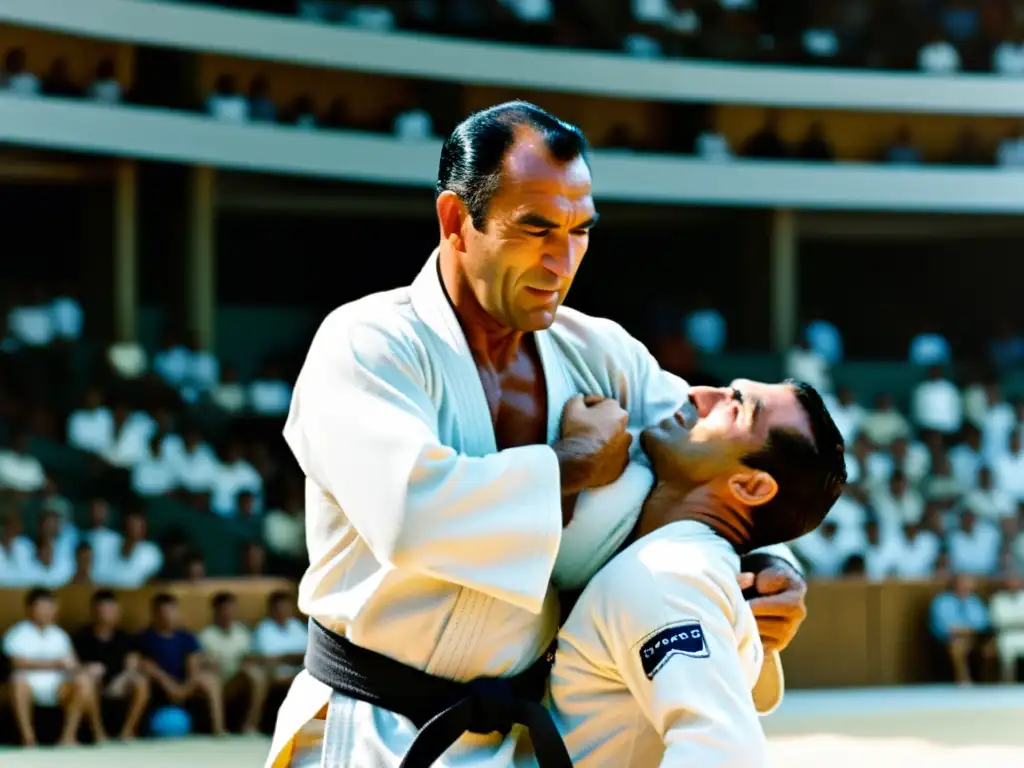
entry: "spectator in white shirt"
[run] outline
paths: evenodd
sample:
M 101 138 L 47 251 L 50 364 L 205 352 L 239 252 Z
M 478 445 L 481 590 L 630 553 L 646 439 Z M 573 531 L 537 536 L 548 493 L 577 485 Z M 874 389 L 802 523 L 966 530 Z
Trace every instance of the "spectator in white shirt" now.
M 946 338 L 929 326 L 925 326 L 911 341 L 909 346 L 908 357 L 909 362 L 922 367 L 943 366 L 950 364 L 952 357 L 951 346 Z
M 808 565 L 809 575 L 818 578 L 835 578 L 841 575 L 846 561 L 855 551 L 844 542 L 835 523 L 826 520 L 820 527 L 797 540 L 793 545 L 803 561 Z
M 88 543 L 92 547 L 94 562 L 99 570 L 105 570 L 114 559 L 122 544 L 122 535 L 108 526 L 110 509 L 107 500 L 100 498 L 95 498 L 90 501 L 89 508 L 89 526 L 77 532 L 77 539 Z
M 249 401 L 252 412 L 257 416 L 270 417 L 277 417 L 285 415 L 289 410 L 292 390 L 290 385 L 285 379 L 279 366 L 272 363 L 265 366 L 262 373 L 249 385 Z
M 211 603 L 213 622 L 198 633 L 197 639 L 204 653 L 216 669 L 224 688 L 225 699 L 229 701 L 243 698 L 247 701 L 246 714 L 241 731 L 244 735 L 258 733 L 259 721 L 267 695 L 267 685 L 266 674 L 252 653 L 252 636 L 249 630 L 237 617 L 237 601 L 234 595 L 228 592 L 219 592 L 213 598 Z
M 808 59 L 825 63 L 837 57 L 840 53 L 840 39 L 836 32 L 834 21 L 835 15 L 833 6 L 823 5 L 814 5 L 812 13 L 812 19 L 810 25 L 803 31 L 801 39 L 804 53 Z
M 26 618 L 9 629 L 3 639 L 3 651 L 12 667 L 10 694 L 13 713 L 24 747 L 37 745 L 33 711 L 35 706 L 53 707 L 58 705 L 63 709 L 64 721 L 59 743 L 64 746 L 76 746 L 78 731 L 83 715 L 87 715 L 95 740 L 100 743 L 107 738 L 100 717 L 95 681 L 86 670 L 80 668 L 70 637 L 56 624 L 57 608 L 55 597 L 49 590 L 36 588 L 26 597 Z
M 819 317 L 808 323 L 804 331 L 804 336 L 811 348 L 824 359 L 830 366 L 834 366 L 842 362 L 844 350 L 842 336 L 835 324 Z
M 863 554 L 865 575 L 870 581 L 882 581 L 895 575 L 903 555 L 904 547 L 902 527 L 885 532 L 877 523 L 873 521 L 868 523 L 865 530 L 867 541 L 867 545 Z
M 268 78 L 264 75 L 259 75 L 251 81 L 249 95 L 249 110 L 252 121 L 272 124 L 277 121 L 277 106 L 270 97 L 270 86 Z
M 210 398 L 216 406 L 225 412 L 233 415 L 242 413 L 247 407 L 247 394 L 245 386 L 241 383 L 237 368 L 232 365 L 224 365 L 223 372 L 220 382 L 210 391 Z
M 1016 503 L 1024 502 L 1024 453 L 1021 449 L 1021 435 L 1016 431 L 1011 434 L 1009 450 L 1005 453 L 996 457 L 992 464 L 993 473 L 996 487 L 1011 498 Z
M 70 413 L 67 424 L 67 441 L 69 445 L 80 450 L 98 455 L 102 455 L 109 451 L 113 443 L 114 419 L 110 409 L 104 405 L 102 393 L 96 388 L 90 388 L 85 395 L 82 407 Z
M 425 141 L 431 139 L 434 133 L 433 119 L 428 111 L 421 107 L 415 107 L 398 112 L 394 120 L 393 132 L 397 139 L 404 141 Z
M 917 486 L 926 476 L 931 466 L 931 456 L 927 448 L 918 441 L 911 442 L 905 437 L 897 437 L 887 449 L 873 452 L 868 459 L 866 469 L 869 482 L 873 485 L 888 483 L 894 471 L 900 471 L 907 479 L 911 486 Z
M 179 389 L 179 393 L 185 401 L 191 403 L 196 401 L 198 397 L 212 390 L 217 384 L 219 377 L 219 361 L 215 355 L 201 346 L 197 334 L 191 332 L 188 345 L 185 349 L 185 372 Z
M 66 283 L 51 301 L 50 306 L 53 317 L 53 323 L 56 338 L 64 342 L 75 342 L 81 338 L 84 320 L 84 313 L 77 297 L 77 292 L 70 283 Z
M 226 446 L 223 457 L 223 461 L 218 469 L 211 494 L 211 509 L 221 516 L 230 517 L 238 514 L 238 495 L 246 490 L 253 495 L 258 509 L 261 505 L 263 487 L 262 478 L 256 469 L 245 458 L 240 444 L 233 441 Z
M 121 85 L 116 76 L 116 69 L 113 59 L 105 58 L 98 63 L 93 81 L 90 85 L 88 91 L 88 98 L 98 102 L 112 105 L 120 102 L 122 97 L 122 90 Z
M 57 546 L 55 539 L 46 539 L 35 542 L 33 557 L 29 564 L 29 582 L 50 589 L 59 589 L 69 583 L 74 575 L 76 568 L 74 551 L 69 552 L 66 548 Z
M 288 493 L 281 507 L 270 510 L 265 514 L 263 522 L 263 538 L 272 554 L 283 559 L 293 561 L 302 559 L 306 556 L 305 519 L 302 494 Z
M 924 499 L 917 492 L 910 488 L 908 480 L 902 472 L 895 470 L 886 486 L 879 487 L 870 494 L 871 506 L 876 514 L 883 539 L 901 531 L 906 524 L 914 524 L 921 521 L 925 509 Z
M 149 442 L 156 430 L 156 422 L 149 414 L 141 411 L 131 412 L 126 405 L 122 403 L 115 406 L 113 413 L 113 437 L 111 445 L 103 455 L 104 459 L 113 466 L 125 469 L 130 469 L 147 455 Z
M 1015 515 L 1016 507 L 1014 499 L 1004 492 L 995 488 L 992 471 L 988 466 L 983 466 L 978 470 L 977 481 L 977 487 L 967 492 L 964 498 L 963 505 L 965 509 L 972 512 L 981 519 L 993 522 L 1006 518 L 1011 518 Z
M 870 442 L 877 446 L 887 446 L 899 437 L 908 437 L 911 431 L 909 422 L 896 408 L 892 394 L 883 393 L 876 396 L 874 409 L 867 412 L 861 422 L 861 434 L 865 435 Z
M 922 46 L 918 53 L 918 69 L 924 73 L 939 75 L 949 75 L 956 74 L 961 69 L 961 59 L 958 51 L 947 39 L 941 30 L 936 29 L 929 42 Z
M 990 620 L 995 634 L 996 645 L 1001 665 L 1003 683 L 1015 683 L 1017 667 L 1020 659 L 1024 657 L 1024 579 L 1018 574 L 1007 574 L 1001 587 L 992 595 L 989 605 Z
M 211 492 L 219 472 L 220 463 L 212 448 L 203 440 L 200 432 L 194 426 L 185 430 L 183 438 L 171 441 L 176 435 L 169 436 L 164 450 L 168 458 L 177 469 L 179 485 L 191 494 L 207 494 Z
M 162 344 L 154 357 L 153 368 L 158 375 L 168 386 L 177 391 L 185 384 L 190 373 L 191 363 L 191 353 L 176 330 L 170 329 L 165 332 Z
M 5 59 L 3 78 L 0 82 L 7 90 L 16 95 L 31 96 L 40 95 L 41 85 L 38 77 L 27 69 L 26 58 L 24 50 L 20 48 L 14 48 L 9 51 Z
M 131 470 L 131 487 L 136 494 L 143 497 L 165 496 L 177 489 L 179 480 L 177 469 L 166 456 L 163 449 L 164 435 L 156 435 L 150 439 L 147 454 L 134 464 Z
M 993 523 L 978 521 L 973 513 L 965 511 L 961 513 L 960 527 L 948 534 L 948 546 L 952 569 L 956 572 L 979 576 L 990 576 L 996 574 L 1002 537 L 999 530 Z
M 46 484 L 46 477 L 44 469 L 38 459 L 28 453 L 28 442 L 27 435 L 23 432 L 19 432 L 12 436 L 9 447 L 0 451 L 0 488 L 7 488 L 19 493 L 35 493 L 43 490 Z
M 942 541 L 939 535 L 927 528 L 920 525 L 906 525 L 903 530 L 902 541 L 902 551 L 895 570 L 898 576 L 905 579 L 928 579 L 933 575 L 938 557 L 942 548 Z
M 692 40 L 700 33 L 701 19 L 691 0 L 632 0 L 632 16 L 635 23 L 634 30 L 625 37 L 624 48 L 630 55 L 646 58 L 653 58 L 663 55 L 685 55 Z
M 1009 448 L 1009 438 L 1017 423 L 1017 416 L 1014 408 L 1005 398 L 1000 387 L 996 383 L 986 387 L 987 404 L 985 413 L 980 426 L 982 434 L 982 450 L 986 460 L 990 463 L 998 456 L 1006 452 Z
M 28 586 L 31 574 L 30 567 L 35 555 L 34 546 L 29 538 L 22 534 L 22 521 L 20 515 L 14 512 L 8 512 L 2 522 L 3 527 L 0 533 L 0 587 L 10 588 Z
M 862 420 L 866 414 L 866 410 L 857 401 L 852 389 L 847 386 L 839 386 L 836 396 L 825 396 L 825 400 L 828 405 L 828 409 L 832 418 L 847 444 L 851 444 L 858 434 Z
M 116 342 L 107 348 L 106 360 L 110 371 L 115 378 L 129 380 L 137 379 L 147 372 L 149 364 L 148 357 L 142 346 L 135 342 Z
M 915 424 L 921 428 L 936 431 L 947 437 L 959 431 L 963 422 L 963 402 L 959 390 L 953 382 L 946 379 L 940 366 L 932 366 L 928 371 L 928 379 L 917 385 L 912 395 L 911 414 Z
M 727 332 L 726 321 L 720 312 L 706 299 L 696 301 L 697 308 L 687 316 L 684 326 L 686 336 L 689 341 L 699 352 L 707 354 L 719 354 L 725 349 Z
M 143 513 L 138 510 L 130 510 L 125 514 L 123 524 L 124 530 L 121 547 L 114 554 L 114 558 L 102 571 L 98 570 L 96 577 L 97 582 L 106 586 L 124 589 L 138 589 L 159 573 L 163 564 L 163 556 L 159 547 L 146 538 L 147 522 Z
M 949 503 L 953 503 L 959 500 L 965 490 L 953 473 L 952 466 L 947 455 L 944 450 L 940 449 L 933 452 L 930 475 L 925 480 L 923 490 L 927 499 Z
M 995 48 L 992 55 L 992 67 L 994 72 L 1000 75 L 1015 77 L 1024 76 L 1024 34 L 1017 32 L 1012 39 L 1005 40 L 999 43 Z
M 236 81 L 233 75 L 222 74 L 215 80 L 214 93 L 210 95 L 207 101 L 207 109 L 210 115 L 221 122 L 240 123 L 247 123 L 250 118 L 250 108 L 248 99 L 238 92 Z
M 996 164 L 1001 167 L 1018 169 L 1024 165 L 1024 130 L 1018 127 L 1011 130 L 1007 137 L 999 142 L 996 152 Z
M 822 394 L 828 394 L 832 392 L 832 382 L 828 364 L 825 360 L 812 350 L 805 339 L 800 339 L 795 347 L 787 352 L 785 363 L 786 376 L 790 378 L 808 383 Z
M 972 425 L 968 424 L 963 428 L 962 441 L 949 450 L 949 458 L 954 475 L 964 490 L 974 488 L 977 484 L 979 472 L 984 462 L 981 450 L 981 432 Z
M 31 288 L 27 302 L 13 307 L 8 314 L 8 329 L 12 336 L 22 345 L 27 348 L 43 348 L 48 346 L 54 341 L 57 332 L 54 313 L 45 289 L 40 285 L 36 285 Z
M 295 616 L 295 605 L 293 597 L 286 592 L 276 591 L 268 599 L 267 616 L 257 627 L 253 635 L 252 653 L 258 657 L 268 672 L 269 681 L 272 686 L 287 687 L 302 668 L 307 642 L 307 624 Z

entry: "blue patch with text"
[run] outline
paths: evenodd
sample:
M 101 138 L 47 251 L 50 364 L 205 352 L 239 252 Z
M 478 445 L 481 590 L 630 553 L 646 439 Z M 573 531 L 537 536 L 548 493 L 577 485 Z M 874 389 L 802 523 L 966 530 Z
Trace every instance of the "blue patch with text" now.
M 710 654 L 701 625 L 698 621 L 687 621 L 667 626 L 657 631 L 644 641 L 639 650 L 643 670 L 648 679 L 652 679 L 671 657 L 678 654 L 696 658 L 707 658 Z

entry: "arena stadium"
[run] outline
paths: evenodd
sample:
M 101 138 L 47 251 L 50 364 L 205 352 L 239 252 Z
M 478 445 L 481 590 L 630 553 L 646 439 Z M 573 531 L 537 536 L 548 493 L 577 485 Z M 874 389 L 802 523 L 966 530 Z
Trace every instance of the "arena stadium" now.
M 296 592 L 307 567 L 307 480 L 282 435 L 297 377 L 319 325 L 339 304 L 411 284 L 438 243 L 438 168 L 443 140 L 471 113 L 512 100 L 528 101 L 583 130 L 599 220 L 566 304 L 593 316 L 610 318 L 646 345 L 660 366 L 695 386 L 726 387 L 736 379 L 805 381 L 818 390 L 845 443 L 846 484 L 821 527 L 790 543 L 807 578 L 806 621 L 782 653 L 787 693 L 780 707 L 760 719 L 775 766 L 1024 764 L 1024 308 L 1024 2 L 1016 0 L 5 0 L 0 3 L 0 731 L 0 766 L 91 768 L 123 759 L 153 765 L 262 765 L 287 687 L 302 669 L 308 629 Z

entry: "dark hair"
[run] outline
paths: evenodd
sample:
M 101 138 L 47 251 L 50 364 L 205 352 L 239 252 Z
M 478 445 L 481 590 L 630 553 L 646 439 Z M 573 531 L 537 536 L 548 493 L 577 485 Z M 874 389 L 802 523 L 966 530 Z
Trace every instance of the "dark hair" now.
M 27 608 L 31 608 L 36 604 L 44 600 L 48 600 L 53 601 L 55 598 L 54 594 L 51 590 L 44 588 L 38 587 L 30 590 L 25 599 L 25 604 Z
M 111 602 L 118 602 L 115 594 L 112 590 L 106 589 L 101 589 L 93 593 L 91 600 L 91 604 L 94 606 L 104 603 Z
M 169 593 L 163 592 L 155 595 L 151 600 L 151 605 L 152 609 L 157 610 L 166 605 L 170 605 L 177 604 L 177 599 Z
M 497 105 L 470 115 L 454 129 L 442 146 L 436 189 L 436 197 L 446 190 L 455 193 L 467 206 L 475 228 L 484 230 L 490 203 L 499 185 L 504 157 L 515 141 L 517 127 L 528 127 L 540 133 L 548 150 L 558 162 L 568 162 L 578 157 L 588 158 L 588 146 L 586 138 L 578 127 L 563 121 L 537 106 L 525 101 L 518 100 Z
M 269 595 L 267 602 L 268 610 L 271 609 L 279 603 L 285 601 L 292 602 L 292 596 L 287 592 L 280 590 L 276 590 Z
M 81 541 L 76 547 L 75 551 L 76 555 L 83 552 L 88 551 L 92 551 L 93 549 L 90 543 L 86 541 Z
M 742 463 L 751 468 L 767 472 L 778 482 L 778 492 L 772 500 L 763 505 L 754 513 L 749 548 L 751 549 L 794 540 L 818 527 L 841 494 L 847 479 L 844 452 L 844 440 L 817 390 L 804 383 L 787 380 L 809 419 L 813 442 L 805 436 L 788 429 L 771 429 L 766 445 L 760 450 L 743 458 Z
M 212 597 L 211 605 L 214 610 L 221 608 L 224 605 L 236 602 L 236 598 L 232 593 L 226 592 L 219 592 Z

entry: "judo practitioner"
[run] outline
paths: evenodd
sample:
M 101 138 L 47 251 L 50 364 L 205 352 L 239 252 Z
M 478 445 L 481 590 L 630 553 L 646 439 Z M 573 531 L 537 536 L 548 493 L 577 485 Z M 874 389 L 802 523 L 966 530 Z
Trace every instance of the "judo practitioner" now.
M 740 380 L 730 388 L 695 387 L 690 393 L 700 415 L 690 431 L 673 418 L 644 432 L 642 441 L 658 479 L 638 521 L 635 541 L 594 575 L 561 630 L 551 678 L 551 705 L 575 766 L 701 766 L 705 768 L 753 768 L 765 765 L 765 741 L 751 693 L 759 674 L 764 656 L 754 617 L 739 585 L 740 556 L 759 546 L 793 540 L 817 527 L 838 498 L 846 478 L 842 438 L 818 394 L 810 386 L 788 383 L 774 386 Z
M 474 114 L 455 129 L 442 148 L 435 202 L 441 242 L 411 286 L 361 298 L 332 312 L 317 331 L 296 384 L 284 436 L 306 478 L 307 543 L 311 563 L 299 587 L 299 608 L 312 619 L 306 670 L 296 678 L 279 713 L 268 766 L 388 767 L 431 763 L 479 768 L 569 764 L 548 713 L 536 703 L 544 696 L 559 615 L 558 593 L 551 579 L 563 553 L 569 577 L 581 573 L 576 565 L 611 556 L 632 530 L 650 486 L 634 436 L 688 405 L 688 384 L 660 369 L 648 351 L 617 324 L 561 307 L 597 222 L 585 139 L 578 129 L 527 103 L 512 102 Z M 784 547 L 763 555 L 756 569 L 758 623 L 768 648 L 783 648 L 803 620 L 805 584 Z M 778 675 L 766 682 L 781 694 Z

